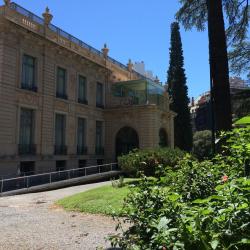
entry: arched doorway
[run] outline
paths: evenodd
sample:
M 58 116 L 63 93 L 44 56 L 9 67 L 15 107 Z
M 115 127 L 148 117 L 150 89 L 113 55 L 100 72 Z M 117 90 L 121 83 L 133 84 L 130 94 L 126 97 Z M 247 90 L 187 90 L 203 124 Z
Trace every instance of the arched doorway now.
M 167 135 L 167 134 L 164 128 L 161 128 L 159 132 L 159 146 L 162 147 L 166 147 L 168 146 Z
M 124 154 L 128 154 L 132 149 L 139 148 L 139 138 L 137 133 L 133 128 L 129 127 L 122 127 L 118 132 L 116 136 L 116 157 L 117 157 Z

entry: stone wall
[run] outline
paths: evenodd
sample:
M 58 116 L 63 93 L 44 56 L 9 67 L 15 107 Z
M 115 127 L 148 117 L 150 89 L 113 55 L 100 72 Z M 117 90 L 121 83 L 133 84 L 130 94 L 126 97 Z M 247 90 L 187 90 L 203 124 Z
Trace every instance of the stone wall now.
M 168 135 L 168 144 L 173 147 L 173 119 L 174 115 L 167 107 L 164 111 L 153 105 L 114 107 L 118 101 L 113 97 L 111 92 L 112 84 L 119 81 L 125 81 L 133 79 L 138 79 L 138 75 L 131 71 L 120 67 L 103 57 L 99 57 L 90 53 L 82 54 L 77 47 L 68 41 L 64 41 L 65 46 L 61 45 L 59 40 L 52 34 L 46 33 L 46 29 L 25 19 L 19 15 L 15 18 L 7 20 L 0 12 L 0 176 L 17 174 L 20 162 L 25 161 L 35 161 L 35 172 L 55 171 L 56 160 L 67 160 L 66 168 L 78 168 L 78 160 L 83 159 L 87 160 L 87 165 L 95 165 L 98 158 L 108 162 L 114 161 L 116 157 L 115 152 L 115 138 L 118 131 L 125 126 L 129 126 L 135 129 L 139 135 L 140 148 L 151 148 L 159 145 L 159 129 L 164 127 Z M 20 113 L 22 107 L 29 108 L 35 111 L 35 130 L 34 141 L 37 149 L 35 156 L 22 156 L 18 154 Z M 27 54 L 36 58 L 36 79 L 38 90 L 34 92 L 21 89 L 22 54 Z M 66 144 L 68 148 L 68 154 L 64 156 L 54 156 L 55 118 L 55 113 L 66 114 Z M 77 120 L 79 116 L 85 118 L 87 123 L 87 136 L 86 141 L 88 149 L 88 155 L 77 156 Z M 67 72 L 67 91 L 68 99 L 66 100 L 56 98 L 56 70 L 58 66 L 65 68 Z M 96 120 L 103 121 L 105 141 L 104 140 L 105 155 L 99 156 L 95 154 Z M 87 95 L 88 105 L 78 104 L 77 87 L 77 81 L 79 74 L 87 77 Z M 96 82 L 104 84 L 105 94 L 104 98 L 107 108 L 96 108 Z M 16 15 L 12 10 L 10 15 Z

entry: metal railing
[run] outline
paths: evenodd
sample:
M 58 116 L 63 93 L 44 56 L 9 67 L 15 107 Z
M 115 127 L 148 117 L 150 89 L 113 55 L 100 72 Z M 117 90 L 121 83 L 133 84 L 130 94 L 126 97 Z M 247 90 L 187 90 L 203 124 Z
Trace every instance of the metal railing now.
M 50 23 L 48 27 L 53 33 L 54 31 L 57 35 L 69 40 L 71 42 L 77 45 L 86 49 L 96 55 L 103 57 L 103 53 L 100 51 L 84 42 L 70 34 L 64 31 L 58 27 Z M 38 24 L 43 26 L 44 24 L 44 19 L 38 16 L 24 8 L 17 4 L 11 1 L 10 8 L 13 10 L 24 16 L 30 20 Z M 106 58 L 112 63 L 127 71 L 128 71 L 128 67 L 120 62 L 109 56 Z M 150 79 L 134 70 L 132 71 L 138 78 L 145 79 Z
M 106 164 L 86 167 L 74 169 L 70 169 L 66 170 L 52 172 L 33 175 L 19 176 L 21 177 L 6 179 L 2 178 L 0 181 L 0 194 L 5 192 L 12 191 L 20 189 L 27 189 L 31 187 L 47 184 L 50 184 L 71 179 L 103 173 L 118 170 L 118 164 L 116 163 L 108 163 L 110 164 Z

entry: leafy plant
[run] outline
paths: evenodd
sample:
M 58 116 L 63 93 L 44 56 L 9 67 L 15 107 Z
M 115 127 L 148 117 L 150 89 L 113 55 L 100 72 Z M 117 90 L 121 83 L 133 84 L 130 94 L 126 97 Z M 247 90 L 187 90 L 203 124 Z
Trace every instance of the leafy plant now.
M 121 168 L 127 175 L 135 177 L 139 176 L 141 172 L 148 176 L 155 176 L 159 165 L 164 166 L 174 167 L 180 159 L 184 157 L 185 153 L 179 149 L 163 148 L 156 148 L 158 149 L 138 150 L 132 150 L 129 154 L 122 156 L 118 158 L 118 163 Z
M 211 157 L 212 153 L 212 136 L 211 131 L 207 130 L 203 130 L 205 131 L 198 131 L 194 134 L 193 139 L 193 152 L 196 157 L 201 160 L 205 158 Z
M 119 246 L 125 249 L 146 249 L 144 250 L 167 249 L 185 249 L 189 250 L 198 249 L 205 250 L 222 249 L 235 250 L 240 249 L 244 250 L 250 248 L 250 180 L 245 177 L 244 165 L 249 159 L 249 150 L 250 136 L 249 129 L 235 129 L 234 131 L 221 134 L 225 142 L 222 154 L 217 156 L 211 160 L 202 161 L 200 162 L 187 155 L 183 158 L 173 167 L 164 167 L 160 164 L 157 168 L 163 176 L 158 175 L 158 178 L 148 178 L 143 176 L 140 181 L 131 191 L 125 200 L 123 212 L 124 217 L 123 221 L 118 220 L 117 228 L 122 229 L 122 233 L 111 236 L 110 238 L 112 246 Z M 123 223 L 127 224 L 124 231 Z
M 119 179 L 118 180 L 112 179 L 114 180 L 111 180 L 112 187 L 116 188 L 120 188 L 124 186 L 125 185 L 124 180 L 124 176 L 119 176 Z

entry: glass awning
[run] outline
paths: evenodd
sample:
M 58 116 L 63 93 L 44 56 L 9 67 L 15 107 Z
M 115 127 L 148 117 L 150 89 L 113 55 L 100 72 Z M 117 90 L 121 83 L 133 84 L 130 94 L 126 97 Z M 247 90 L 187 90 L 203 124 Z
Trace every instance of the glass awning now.
M 154 104 L 160 105 L 163 101 L 165 91 L 164 86 L 161 85 L 148 79 L 146 80 L 143 79 L 139 80 L 134 80 L 119 82 L 114 83 L 112 86 L 112 92 L 113 96 L 124 98 L 128 99 L 130 101 L 131 105 Z

